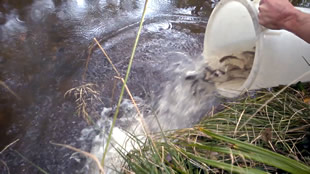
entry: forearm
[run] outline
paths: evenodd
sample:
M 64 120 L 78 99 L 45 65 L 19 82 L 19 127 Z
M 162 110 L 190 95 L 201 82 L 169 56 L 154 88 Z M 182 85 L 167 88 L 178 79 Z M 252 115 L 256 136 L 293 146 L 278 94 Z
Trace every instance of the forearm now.
M 259 23 L 267 28 L 276 30 L 279 29 L 284 29 L 289 31 L 293 33 L 307 42 L 310 43 L 310 14 L 309 14 L 302 12 L 296 8 L 287 0 L 261 0 L 260 2 L 258 19 L 259 17 Z
M 286 22 L 284 23 L 283 28 L 293 33 L 307 42 L 310 43 L 310 14 L 305 13 L 300 11 L 296 9 L 294 9 L 293 14 L 290 19 Z

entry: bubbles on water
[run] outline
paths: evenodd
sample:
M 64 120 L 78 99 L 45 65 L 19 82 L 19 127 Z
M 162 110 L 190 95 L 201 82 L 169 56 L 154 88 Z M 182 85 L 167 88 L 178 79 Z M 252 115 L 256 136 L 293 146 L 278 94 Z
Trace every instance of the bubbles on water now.
M 127 99 L 124 99 L 120 106 L 119 116 L 113 129 L 111 144 L 109 146 L 108 153 L 105 159 L 105 169 L 107 173 L 111 172 L 114 166 L 121 166 L 122 158 L 117 151 L 116 148 L 124 147 L 128 151 L 132 149 L 132 147 L 129 142 L 129 138 L 126 132 L 133 132 L 136 130 L 138 122 L 137 119 L 137 113 L 136 109 L 131 100 Z M 101 116 L 94 126 L 82 130 L 80 140 L 81 142 L 92 141 L 92 147 L 90 153 L 96 156 L 100 160 L 102 159 L 104 151 L 108 137 L 111 127 L 114 114 L 116 108 L 106 107 L 101 111 Z M 93 161 L 89 159 L 83 170 L 87 173 L 91 173 L 94 174 L 98 173 L 98 169 L 96 165 Z M 140 98 L 134 97 L 135 101 L 136 101 L 139 108 L 143 111 L 143 105 L 145 105 L 144 101 Z
M 40 1 L 36 1 L 32 4 L 31 13 L 31 19 L 35 22 L 39 22 L 45 19 L 50 13 L 54 11 L 55 7 L 54 2 L 51 0 L 42 0 Z
M 200 19 L 193 17 L 175 15 L 175 16 L 166 16 L 150 19 L 145 21 L 144 29 L 141 36 L 132 68 L 128 85 L 133 95 L 141 97 L 135 99 L 151 132 L 159 132 L 158 124 L 155 119 L 155 115 L 165 130 L 189 127 L 198 122 L 210 109 L 215 99 L 211 97 L 213 89 L 212 84 L 199 80 L 195 87 L 200 92 L 193 94 L 192 80 L 186 78 L 187 71 L 195 71 L 199 68 L 203 57 L 196 57 L 202 52 L 202 47 L 205 23 Z M 138 24 L 134 24 L 116 31 L 109 37 L 103 40 L 102 45 L 113 61 L 114 64 L 120 72 L 125 72 L 132 47 L 132 42 L 135 38 Z M 126 131 L 131 133 L 135 130 L 136 135 L 144 134 L 137 118 L 138 116 L 135 108 L 130 100 L 124 99 L 121 106 L 121 110 L 119 114 L 113 134 L 114 144 L 122 144 L 127 137 Z M 106 106 L 102 111 L 100 119 L 95 127 L 83 132 L 83 139 L 88 139 L 85 141 L 92 141 L 92 147 L 91 152 L 102 158 L 103 149 L 108 135 L 115 110 L 114 106 L 111 108 Z M 107 85 L 112 80 L 107 72 L 112 71 L 109 62 L 102 62 L 102 53 L 97 50 L 94 50 L 91 64 L 89 70 L 91 77 L 98 83 L 102 82 L 106 85 L 104 89 L 110 96 L 111 87 Z M 121 160 L 112 145 L 108 153 L 106 167 L 110 167 L 114 164 L 120 164 Z M 95 165 L 89 162 L 84 173 L 90 173 L 97 172 Z M 181 22 L 183 25 L 176 25 Z M 129 149 L 130 151 L 130 143 L 128 143 Z M 193 33 L 191 29 L 196 30 Z
M 16 10 L 12 9 L 4 16 L 6 21 L 2 22 L 0 33 L 1 41 L 5 39 L 5 43 L 2 47 L 10 47 L 10 49 L 3 49 L 5 54 L 12 49 L 13 55 L 2 55 L 7 62 L 3 74 L 7 71 L 12 74 L 5 79 L 9 86 L 13 86 L 26 91 L 22 96 L 26 101 L 25 111 L 18 117 L 19 121 L 10 128 L 10 134 L 22 137 L 23 144 L 18 148 L 26 157 L 33 156 L 30 160 L 37 159 L 36 164 L 53 173 L 73 173 L 77 166 L 68 159 L 71 155 L 72 151 L 50 146 L 49 139 L 61 143 L 67 143 L 83 150 L 89 151 L 87 144 L 93 143 L 99 147 L 103 147 L 105 136 L 102 132 L 108 133 L 114 109 L 106 112 L 106 120 L 102 119 L 96 127 L 82 133 L 81 141 L 75 145 L 76 137 L 80 135 L 80 128 L 84 127 L 82 119 L 73 115 L 74 109 L 71 102 L 64 103 L 62 94 L 58 95 L 58 90 L 54 91 L 55 87 L 65 91 L 70 85 L 72 74 L 79 74 L 80 66 L 76 66 L 72 60 L 84 60 L 83 50 L 87 47 L 89 42 L 95 35 L 97 38 L 108 37 L 100 43 L 110 42 L 113 35 L 120 35 L 115 31 L 132 25 L 129 35 L 127 30 L 119 31 L 126 34 L 120 36 L 118 50 L 109 50 L 115 64 L 127 64 L 125 52 L 130 54 L 144 1 L 138 1 L 134 3 L 129 1 L 108 1 L 117 3 L 115 8 L 98 4 L 98 0 L 90 1 L 78 8 L 76 0 L 65 1 L 61 0 L 27 0 L 27 4 Z M 160 40 L 157 44 L 150 42 L 147 55 L 143 50 L 137 51 L 138 55 L 136 60 L 145 63 L 138 66 L 144 71 L 135 71 L 139 76 L 149 80 L 151 85 L 156 86 L 158 81 L 167 79 L 161 76 L 162 68 L 169 63 L 161 60 L 160 56 L 171 50 L 190 52 L 200 51 L 201 46 L 197 47 L 191 37 L 202 38 L 204 34 L 195 35 L 181 31 L 173 36 L 168 22 L 163 25 L 156 26 L 156 30 L 161 31 L 157 36 L 151 30 L 143 36 L 147 39 Z M 149 6 L 157 17 L 149 23 L 171 19 L 171 13 L 176 9 L 171 1 L 151 1 Z M 129 102 L 123 106 L 130 109 L 121 113 L 120 118 L 117 122 L 117 126 L 123 128 L 134 123 L 135 119 L 124 117 L 124 115 L 135 115 L 135 109 L 131 107 Z M 103 70 L 90 75 L 96 82 L 105 84 L 95 78 L 101 76 L 111 79 L 108 73 L 112 71 L 106 63 L 105 67 L 98 67 Z M 174 15 L 173 22 L 186 22 L 193 20 L 189 16 L 184 19 Z M 99 55 L 100 61 L 96 62 L 92 58 L 91 63 L 96 63 L 102 65 L 104 58 Z M 38 98 L 39 95 L 50 95 L 52 100 Z M 9 164 L 13 168 L 13 172 L 25 170 Z M 67 48 L 63 53 L 56 51 L 62 47 Z M 27 166 L 25 173 L 31 173 L 32 168 Z M 183 44 L 188 40 L 186 48 L 177 45 Z M 163 8 L 168 16 L 158 16 L 158 14 L 163 15 Z M 92 150 L 102 153 L 102 148 Z M 73 155 L 71 159 L 77 161 L 77 156 Z M 22 159 L 19 158 L 13 162 L 19 163 Z M 56 62 L 47 61 L 51 58 Z M 50 46 L 55 51 L 49 51 Z M 113 52 L 119 54 L 113 57 Z M 19 61 L 22 65 L 13 63 Z M 23 0 L 18 4 L 25 4 Z M 66 83 L 58 87 L 61 82 Z M 12 71 L 7 69 L 13 66 Z M 158 47 L 153 51 L 154 45 Z M 24 80 L 23 74 L 28 78 Z M 84 140 L 86 145 L 81 145 Z M 100 3 L 106 0 L 99 0 Z M 56 59 L 52 58 L 56 54 Z M 52 69 L 48 64 L 52 64 Z M 12 85 L 7 81 L 12 81 Z M 24 130 L 29 130 L 28 134 Z M 132 88 L 139 91 L 140 89 Z
M 188 72 L 198 72 L 202 67 L 202 57 L 195 59 L 184 53 L 180 52 L 165 53 L 166 61 L 171 63 L 163 70 L 167 76 L 167 80 L 160 85 L 162 89 L 149 100 L 147 101 L 137 97 L 135 99 L 145 121 L 147 129 L 153 133 L 160 132 L 159 125 L 165 130 L 169 130 L 190 127 L 199 122 L 202 117 L 218 102 L 214 92 L 214 87 L 212 84 L 196 78 L 194 79 L 187 78 Z M 120 167 L 122 163 L 121 155 L 114 148 L 126 147 L 124 152 L 126 153 L 134 147 L 134 143 L 130 141 L 127 132 L 137 135 L 144 135 L 142 128 L 138 121 L 138 115 L 135 107 L 130 99 L 124 99 L 120 107 L 119 117 L 116 122 L 112 136 L 112 141 L 106 158 L 105 169 L 107 173 L 111 172 L 110 168 L 113 166 Z M 92 140 L 92 145 L 91 153 L 101 159 L 107 138 L 111 125 L 115 108 L 104 108 L 101 114 L 101 117 L 93 128 L 83 129 L 81 140 Z M 98 171 L 93 162 L 89 161 L 85 168 L 86 173 L 95 173 Z M 195 87 L 192 86 L 195 82 Z
M 186 8 L 181 8 L 176 10 L 175 13 L 179 13 L 184 14 L 191 15 L 193 10 L 196 8 L 194 7 L 190 7 Z
M 18 16 L 18 14 L 16 10 L 12 10 L 9 14 L 6 14 L 5 19 L 5 23 L 2 24 L 4 25 L 0 25 L 0 41 L 4 42 L 5 41 L 9 40 L 14 36 L 21 33 L 25 33 L 27 30 L 27 29 L 24 23 L 22 23 L 17 20 Z M 6 44 L 3 44 L 4 48 Z
M 217 99 L 215 93 L 214 85 L 205 81 L 201 78 L 197 77 L 201 74 L 195 72 L 199 72 L 202 67 L 203 63 L 202 56 L 196 60 L 190 59 L 183 60 L 175 62 L 174 66 L 171 66 L 171 69 L 167 69 L 169 74 L 173 74 L 174 79 L 167 81 L 164 85 L 165 87 L 155 102 L 156 113 L 160 126 L 165 130 L 178 129 L 183 128 L 190 127 L 199 122 L 201 118 L 207 114 L 207 112 L 211 110 L 212 106 L 217 105 Z M 153 131 L 159 131 L 157 124 L 150 124 Z M 190 73 L 198 74 L 195 78 L 188 78 Z
M 169 22 L 162 22 L 160 23 L 153 23 L 146 26 L 145 29 L 151 32 L 159 32 L 163 30 L 168 30 L 172 28 L 172 24 Z

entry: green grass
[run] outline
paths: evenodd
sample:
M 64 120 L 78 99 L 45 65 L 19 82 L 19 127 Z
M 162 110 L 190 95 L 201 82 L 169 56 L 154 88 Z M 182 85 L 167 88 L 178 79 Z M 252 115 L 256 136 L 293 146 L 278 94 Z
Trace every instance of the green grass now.
M 119 111 L 120 106 L 123 98 L 123 93 L 124 95 L 126 85 L 128 80 L 131 69 L 136 50 L 139 40 L 140 36 L 143 26 L 145 16 L 148 2 L 148 0 L 145 0 L 145 2 L 139 27 L 135 41 L 132 51 L 128 66 L 124 81 L 121 91 L 117 106 L 116 110 L 113 117 L 113 120 L 106 144 L 101 162 L 102 166 L 104 166 L 104 161 L 107 154 L 110 143 L 112 136 L 113 129 L 115 125 L 115 123 L 118 117 Z
M 146 139 L 142 140 L 132 134 L 128 134 L 131 139 L 138 145 L 134 150 L 125 153 L 123 149 L 118 149 L 118 151 L 125 161 L 124 165 L 122 169 L 115 169 L 121 173 L 143 173 L 147 174 L 176 173 L 186 174 L 213 173 L 293 173 L 310 173 L 310 156 L 303 156 L 310 153 L 301 147 L 306 135 L 310 128 L 310 110 L 309 105 L 303 102 L 303 96 L 294 90 L 288 89 L 284 92 L 275 93 L 269 92 L 261 92 L 257 93 L 255 98 L 249 97 L 225 104 L 225 109 L 214 115 L 208 115 L 199 124 L 192 128 L 184 129 L 171 132 L 162 132 L 152 137 L 146 134 Z M 148 0 L 146 0 L 139 28 L 131 56 L 116 110 L 114 114 L 113 121 L 101 162 L 101 166 L 104 166 L 104 162 L 109 146 L 113 129 L 118 115 L 120 104 L 121 103 L 139 39 L 147 6 Z M 77 90 L 76 97 L 81 106 L 80 113 L 87 113 L 85 118 L 89 118 L 83 98 L 81 90 Z M 90 57 L 88 57 L 83 78 L 84 79 Z M 92 46 L 89 55 L 93 48 Z
M 307 133 L 310 127 L 310 109 L 309 104 L 303 102 L 303 95 L 298 92 L 291 89 L 288 89 L 275 97 L 273 92 L 261 92 L 257 93 L 255 98 L 249 97 L 225 104 L 225 109 L 213 115 L 206 116 L 197 126 L 191 128 L 162 133 L 155 136 L 155 143 L 159 152 L 154 151 L 153 143 L 148 139 L 141 141 L 133 135 L 130 137 L 139 144 L 138 148 L 126 154 L 120 152 L 125 161 L 123 173 L 127 173 L 131 172 L 138 173 L 244 173 L 272 173 L 276 172 L 281 173 L 310 173 L 310 158 L 303 154 L 310 154 L 306 149 L 300 148 Z M 239 126 L 246 122 L 245 126 L 241 127 Z

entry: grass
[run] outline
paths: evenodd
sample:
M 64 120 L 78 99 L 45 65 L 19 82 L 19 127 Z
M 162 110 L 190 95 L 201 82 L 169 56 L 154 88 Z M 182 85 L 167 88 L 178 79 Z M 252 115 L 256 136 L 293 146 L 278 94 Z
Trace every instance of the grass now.
M 155 138 L 155 144 L 159 149 L 159 153 L 155 153 L 152 149 L 152 143 L 147 139 L 143 142 L 139 141 L 133 134 L 131 138 L 139 144 L 139 148 L 132 151 L 127 154 L 120 152 L 126 162 L 124 165 L 126 169 L 123 173 L 130 171 L 134 173 L 267 173 L 310 173 L 310 164 L 309 151 L 301 147 L 304 139 L 310 128 L 310 105 L 304 102 L 304 96 L 300 93 L 290 88 L 275 97 L 274 92 L 258 92 L 255 98 L 249 97 L 225 104 L 225 110 L 206 117 L 195 127 L 159 134 Z M 265 105 L 258 113 L 257 110 L 263 105 Z M 239 128 L 244 122 L 247 122 L 245 126 Z
M 37 165 L 35 164 L 26 157 L 16 150 L 12 149 L 11 150 L 25 161 L 35 168 L 41 173 L 46 174 L 48 174 L 48 172 L 47 172 L 43 169 Z M 2 155 L 5 151 L 9 149 L 20 140 L 18 139 L 14 141 L 6 146 L 0 151 L 0 155 Z M 10 174 L 10 171 L 8 166 L 5 161 L 4 161 L 0 159 L 0 168 L 2 163 L 3 167 L 4 165 L 4 170 L 1 172 L 4 172 Z
M 12 89 L 11 91 L 11 88 L 6 85 L 6 83 L 0 80 L 0 88 L 2 86 L 4 88 L 11 94 L 17 98 L 18 100 L 22 100 L 21 99 Z
M 69 95 L 73 95 L 75 97 L 75 101 L 77 106 L 76 109 L 76 111 L 78 115 L 83 117 L 87 122 L 89 124 L 94 124 L 93 118 L 90 116 L 88 111 L 89 107 L 94 100 L 102 103 L 102 102 L 100 98 L 100 94 L 96 89 L 97 87 L 98 86 L 92 83 L 87 83 L 71 89 L 69 90 L 65 93 L 65 97 Z
M 257 92 L 256 97 L 248 97 L 223 105 L 225 109 L 213 115 L 206 116 L 199 124 L 192 128 L 184 129 L 171 132 L 162 132 L 152 137 L 145 130 L 146 139 L 142 140 L 129 132 L 128 135 L 137 145 L 134 150 L 124 153 L 124 149 L 117 149 L 119 153 L 124 159 L 124 164 L 122 169 L 115 170 L 121 173 L 216 173 L 306 173 L 310 173 L 310 160 L 309 153 L 306 149 L 302 148 L 303 142 L 310 128 L 310 105 L 304 102 L 304 95 L 288 87 L 285 87 L 276 93 L 272 92 Z M 143 16 L 142 18 L 138 33 L 129 64 L 125 79 L 122 78 L 110 59 L 95 38 L 96 43 L 108 59 L 117 75 L 115 78 L 121 80 L 123 84 L 122 90 L 114 117 L 108 140 L 101 163 L 95 157 L 91 157 L 97 164 L 103 174 L 104 162 L 112 133 L 113 127 L 118 115 L 118 111 L 125 89 L 131 97 L 126 84 L 143 22 Z M 85 110 L 82 94 L 86 93 L 86 85 L 68 91 L 68 93 L 73 93 L 81 104 L 79 106 L 82 114 Z M 66 145 L 61 145 L 67 148 L 77 151 L 89 157 L 91 154 L 86 153 L 77 149 Z
M 214 115 L 208 116 L 193 128 L 184 129 L 171 132 L 162 132 L 152 138 L 145 130 L 146 139 L 142 140 L 132 134 L 128 134 L 130 138 L 138 144 L 139 147 L 125 154 L 123 150 L 118 150 L 125 162 L 121 173 L 190 173 L 252 173 L 257 174 L 271 172 L 284 173 L 288 172 L 302 174 L 310 173 L 310 160 L 309 153 L 306 149 L 300 148 L 306 135 L 310 128 L 310 106 L 304 102 L 304 96 L 293 90 L 289 89 L 275 94 L 271 92 L 259 92 L 255 98 L 250 97 L 226 104 L 224 110 Z M 137 46 L 143 23 L 148 0 L 146 0 L 144 9 L 135 43 L 133 48 L 126 75 L 123 80 L 111 61 L 110 62 L 117 74 L 116 78 L 122 81 L 123 85 L 118 103 L 117 109 L 114 115 L 113 122 L 104 154 L 101 162 L 93 155 L 68 145 L 53 143 L 52 144 L 70 149 L 78 152 L 94 160 L 98 166 L 100 173 L 104 173 L 103 168 L 105 158 L 111 137 L 114 124 L 118 116 L 119 108 L 125 89 L 131 97 L 130 92 L 126 85 Z M 99 97 L 99 92 L 95 90 L 96 85 L 91 83 L 86 83 L 82 85 L 71 89 L 64 95 L 74 95 L 76 99 L 78 114 L 82 116 L 89 124 L 94 123 L 87 110 L 90 101 L 95 100 L 101 101 Z M 85 76 L 94 46 L 92 44 L 89 51 L 82 79 L 85 81 Z M 48 173 L 41 168 L 30 161 L 19 152 L 15 151 L 22 158 L 43 173 Z M 0 86 L 3 87 L 10 93 L 18 99 L 21 98 L 9 88 L 4 82 L 0 81 Z M 0 161 L 9 173 L 9 168 L 3 160 Z M 3 149 L 0 154 L 4 152 L 8 147 L 17 142 L 17 140 Z M 106 57 L 109 58 L 103 49 L 102 49 Z M 100 45 L 95 38 L 96 44 Z
M 142 140 L 132 134 L 127 134 L 139 147 L 129 152 L 124 152 L 123 149 L 117 149 L 125 161 L 124 165 L 122 170 L 116 170 L 122 173 L 268 173 L 266 172 L 275 173 L 310 173 L 309 165 L 310 161 L 309 156 L 303 156 L 310 153 L 300 147 L 310 127 L 308 115 L 310 114 L 309 105 L 303 102 L 303 95 L 286 87 L 276 93 L 270 92 L 258 92 L 255 98 L 249 97 L 225 104 L 225 109 L 214 115 L 208 116 L 195 127 L 171 132 L 162 132 L 154 137 L 149 136 L 146 131 L 146 140 Z M 117 75 L 116 78 L 122 80 L 123 86 L 121 94 L 118 103 L 118 108 L 125 90 L 130 94 L 126 84 L 139 38 L 141 27 L 143 23 L 143 16 L 142 18 L 137 37 L 133 49 L 125 79 L 122 78 L 110 59 L 95 38 L 95 41 L 104 54 L 108 59 Z M 101 163 L 103 167 L 114 124 L 112 125 L 106 148 Z M 117 109 L 114 115 L 113 123 L 117 120 L 118 113 Z
M 310 127 L 309 117 L 310 113 L 309 105 L 303 102 L 303 95 L 291 89 L 285 87 L 277 93 L 269 92 L 259 92 L 255 98 L 248 97 L 237 101 L 225 104 L 225 109 L 214 115 L 209 115 L 196 126 L 192 128 L 184 129 L 171 132 L 162 132 L 152 137 L 145 131 L 146 139 L 142 140 L 130 133 L 128 135 L 139 147 L 126 153 L 121 149 L 117 149 L 120 155 L 124 158 L 125 162 L 122 170 L 116 170 L 122 173 L 216 173 L 288 173 L 310 173 L 309 163 L 310 164 L 309 152 L 301 147 L 304 139 Z M 123 79 L 105 52 L 96 39 L 95 41 L 104 54 L 108 59 L 117 75 L 117 79 L 121 80 L 123 84 L 116 111 L 114 114 L 113 121 L 102 160 L 100 165 L 99 160 L 88 153 L 67 145 L 56 144 L 79 152 L 91 158 L 96 162 L 100 169 L 101 173 L 103 173 L 104 160 L 108 150 L 113 128 L 118 115 L 119 108 L 125 89 L 131 97 L 130 92 L 126 85 L 135 53 L 144 19 L 147 4 L 146 0 L 144 9 L 135 43 L 131 55 L 125 79 Z M 90 93 L 96 96 L 98 94 L 92 91 L 91 85 L 86 84 L 68 91 L 68 94 L 74 94 L 77 100 L 78 106 L 78 112 L 83 114 L 86 120 L 91 121 L 86 108 L 85 96 Z M 85 75 L 93 48 L 93 45 L 90 49 L 83 75 L 83 82 L 85 79 Z
M 0 156 L 8 149 L 12 146 L 17 142 L 20 140 L 18 139 L 14 141 L 8 145 L 3 148 L 0 152 Z M 3 167 L 4 165 L 4 173 L 6 170 L 8 174 L 10 174 L 10 171 L 8 166 L 6 162 L 2 160 L 0 160 L 0 163 L 1 161 L 0 168 L 2 163 Z
M 125 77 L 125 79 L 123 79 L 110 58 L 95 37 L 94 40 L 97 45 L 101 50 L 113 68 L 117 76 L 116 75 L 115 79 L 121 80 L 122 84 L 123 84 L 119 98 L 115 113 L 114 114 L 112 123 L 110 131 L 108 137 L 101 162 L 101 164 L 97 163 L 100 160 L 95 157 L 87 152 L 82 151 L 74 147 L 68 145 L 53 143 L 52 144 L 64 147 L 75 151 L 81 153 L 95 161 L 98 166 L 100 173 L 104 173 L 103 169 L 105 158 L 109 148 L 110 143 L 112 136 L 112 132 L 115 125 L 116 120 L 118 116 L 120 105 L 122 101 L 124 92 L 126 90 L 138 112 L 140 117 L 140 123 L 141 123 L 146 136 L 151 140 L 151 136 L 148 136 L 147 129 L 145 126 L 144 121 L 140 113 L 140 111 L 135 102 L 126 84 L 130 73 L 132 64 L 140 36 L 143 24 L 147 6 L 149 0 L 146 0 L 145 3 L 140 23 L 138 31 L 134 45 Z M 77 105 L 77 111 L 79 115 L 83 115 L 83 118 L 89 123 L 95 123 L 90 116 L 87 111 L 87 102 L 85 98 L 91 94 L 94 98 L 99 99 L 99 93 L 92 88 L 93 84 L 86 84 L 78 87 L 73 88 L 66 92 L 65 96 L 69 94 L 73 94 L 75 96 Z M 90 45 L 88 52 L 88 56 L 86 61 L 85 68 L 82 78 L 83 82 L 85 81 L 86 72 L 87 72 L 91 54 L 95 46 L 96 45 Z M 113 93 L 112 96 L 113 99 Z
M 92 154 L 89 153 L 76 148 L 69 145 L 63 144 L 61 144 L 50 142 L 52 144 L 58 146 L 64 147 L 77 152 L 84 155 L 84 156 L 89 158 L 93 160 L 93 162 L 94 160 L 97 166 L 98 166 L 99 172 L 101 174 L 105 173 L 104 172 L 104 170 L 100 163 L 100 162 L 97 157 Z
M 123 85 L 121 91 L 117 106 L 116 110 L 113 117 L 113 121 L 111 127 L 108 137 L 107 141 L 101 163 L 102 165 L 103 166 L 104 166 L 104 162 L 106 155 L 108 151 L 109 146 L 112 136 L 113 129 L 115 125 L 116 120 L 118 116 L 119 110 L 123 97 L 124 92 L 126 87 L 127 82 L 131 69 L 132 64 L 135 54 L 138 43 L 140 36 L 144 20 L 146 12 L 148 1 L 149 0 L 145 0 L 145 2 L 142 15 L 140 22 L 139 28 L 137 34 L 132 51 L 132 53 L 129 62 L 126 74 Z
M 137 110 L 141 118 L 140 121 L 147 137 L 152 138 L 147 135 L 147 130 L 144 124 L 144 121 L 140 113 L 140 111 L 135 102 L 126 84 L 130 73 L 132 64 L 140 36 L 143 24 L 147 6 L 149 0 L 146 0 L 145 3 L 140 23 L 139 28 L 133 48 L 126 74 L 125 79 L 122 78 L 119 72 L 114 65 L 112 61 L 100 44 L 95 37 L 94 40 L 97 45 L 101 50 L 113 68 L 117 76 L 115 78 L 122 81 L 123 86 L 122 87 L 117 106 L 113 118 L 112 124 L 104 151 L 103 156 L 101 160 L 101 164 L 98 163 L 99 159 L 95 157 L 87 152 L 83 151 L 71 146 L 62 144 L 52 143 L 52 144 L 64 147 L 75 151 L 81 153 L 87 157 L 88 157 L 95 161 L 98 166 L 100 173 L 104 173 L 103 169 L 105 158 L 109 148 L 110 143 L 112 136 L 112 132 L 115 125 L 116 120 L 118 116 L 119 110 L 123 97 L 124 91 L 126 90 Z M 66 92 L 64 96 L 72 94 L 75 96 L 76 100 L 77 107 L 77 111 L 79 115 L 83 115 L 83 117 L 89 124 L 94 122 L 88 113 L 87 108 L 88 108 L 87 101 L 87 97 L 94 98 L 101 101 L 99 97 L 100 93 L 93 89 L 94 84 L 88 83 L 90 84 L 85 84 L 71 89 Z M 88 50 L 88 57 L 87 57 L 84 71 L 82 77 L 83 83 L 85 80 L 86 74 L 91 55 L 95 46 L 96 45 L 91 45 Z M 113 99 L 113 93 L 112 96 Z
M 25 161 L 35 168 L 41 173 L 46 174 L 50 174 L 47 172 L 43 169 L 31 161 L 19 152 L 16 150 L 12 150 Z

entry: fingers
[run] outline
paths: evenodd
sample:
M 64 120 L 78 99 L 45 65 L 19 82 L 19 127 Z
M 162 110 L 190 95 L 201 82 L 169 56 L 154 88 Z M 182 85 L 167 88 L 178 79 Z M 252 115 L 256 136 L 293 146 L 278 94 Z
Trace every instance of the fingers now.
M 262 5 L 263 7 L 266 0 L 260 0 L 258 10 L 260 14 L 263 9 L 262 8 Z
M 261 4 L 261 6 L 260 4 L 258 8 L 259 14 L 263 12 L 263 11 L 267 9 L 266 8 L 265 4 Z
M 264 16 L 260 14 L 258 16 L 259 21 L 258 21 L 260 25 L 261 25 L 267 28 L 272 29 L 277 29 L 275 30 L 281 29 L 279 26 L 269 19 Z
M 258 19 L 260 25 L 264 25 L 265 23 L 264 24 L 264 19 L 263 19 L 261 14 L 259 14 L 258 17 L 259 21 Z

